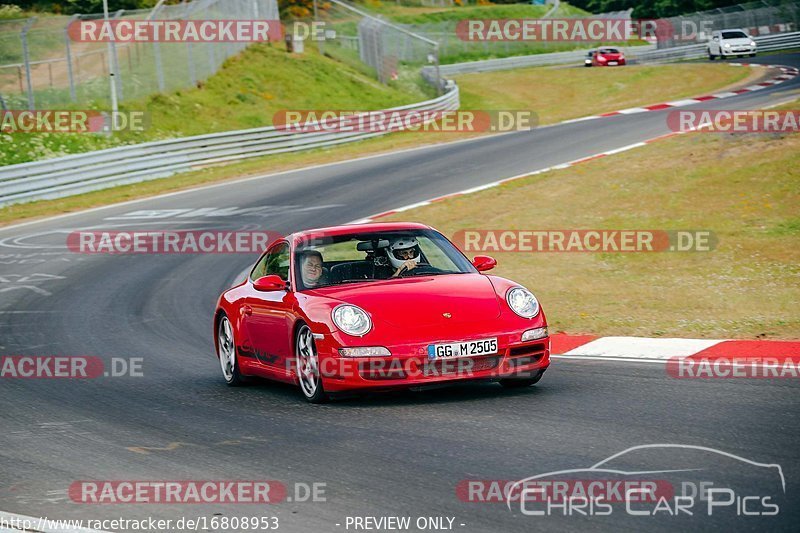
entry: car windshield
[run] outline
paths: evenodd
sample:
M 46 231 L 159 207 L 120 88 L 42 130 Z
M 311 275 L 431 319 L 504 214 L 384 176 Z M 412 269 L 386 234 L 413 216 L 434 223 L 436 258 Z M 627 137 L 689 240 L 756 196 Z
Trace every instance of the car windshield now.
M 740 31 L 724 31 L 726 32 L 722 32 L 722 38 L 725 39 L 741 39 L 748 38 L 748 37 L 744 32 Z
M 426 275 L 439 275 L 473 273 L 477 271 L 464 255 L 441 234 L 432 230 L 422 229 L 354 234 L 310 239 L 297 245 L 295 252 L 294 265 L 297 290 L 305 290 L 337 285 L 395 279 Z
M 603 54 L 615 54 L 619 53 L 618 49 L 610 48 L 603 48 L 598 51 L 598 53 Z

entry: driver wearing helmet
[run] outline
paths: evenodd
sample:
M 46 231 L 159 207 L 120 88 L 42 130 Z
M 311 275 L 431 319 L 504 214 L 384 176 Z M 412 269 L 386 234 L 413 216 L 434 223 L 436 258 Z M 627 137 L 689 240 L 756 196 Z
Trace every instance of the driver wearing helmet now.
M 395 270 L 392 277 L 397 277 L 403 273 L 415 269 L 420 262 L 421 251 L 417 239 L 413 237 L 402 237 L 393 241 L 387 249 L 388 258 L 392 266 Z

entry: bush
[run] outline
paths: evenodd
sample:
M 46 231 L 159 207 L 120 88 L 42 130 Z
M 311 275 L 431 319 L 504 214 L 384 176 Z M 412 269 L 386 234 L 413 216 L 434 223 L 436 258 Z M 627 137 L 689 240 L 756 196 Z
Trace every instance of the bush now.
M 19 18 L 23 17 L 23 10 L 19 6 L 11 4 L 13 5 L 0 5 L 0 19 L 12 19 Z

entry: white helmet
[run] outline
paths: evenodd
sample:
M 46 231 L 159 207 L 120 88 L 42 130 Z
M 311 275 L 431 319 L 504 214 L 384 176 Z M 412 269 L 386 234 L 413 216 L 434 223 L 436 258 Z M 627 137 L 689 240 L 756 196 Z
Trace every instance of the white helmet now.
M 399 268 L 406 262 L 410 260 L 416 263 L 420 263 L 420 250 L 418 242 L 414 237 L 402 237 L 392 242 L 387 251 L 388 258 L 394 268 Z M 402 257 L 397 253 L 403 250 L 409 250 L 409 249 L 413 250 L 413 257 L 407 259 Z

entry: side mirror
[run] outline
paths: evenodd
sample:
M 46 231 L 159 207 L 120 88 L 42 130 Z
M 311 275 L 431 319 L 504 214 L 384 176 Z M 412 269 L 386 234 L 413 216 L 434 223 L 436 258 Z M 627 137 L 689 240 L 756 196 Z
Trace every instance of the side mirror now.
M 254 288 L 259 291 L 266 292 L 282 290 L 285 290 L 287 286 L 287 282 L 277 275 L 273 274 L 258 278 L 253 283 Z
M 475 256 L 472 262 L 473 266 L 480 272 L 488 271 L 492 269 L 497 265 L 497 261 L 493 258 L 488 256 Z

